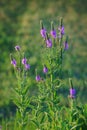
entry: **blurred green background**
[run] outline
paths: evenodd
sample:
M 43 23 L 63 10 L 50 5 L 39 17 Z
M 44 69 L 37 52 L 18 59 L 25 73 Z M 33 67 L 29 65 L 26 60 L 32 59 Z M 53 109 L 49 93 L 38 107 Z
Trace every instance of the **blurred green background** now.
M 69 75 L 73 77 L 74 80 L 73 80 L 75 88 L 77 89 L 78 99 L 83 103 L 87 102 L 87 78 L 86 80 L 87 72 L 87 0 L 0 0 L 0 117 L 7 114 L 9 111 L 13 111 L 14 107 L 14 106 L 11 102 L 11 88 L 18 84 L 15 77 L 13 68 L 10 63 L 10 53 L 15 53 L 14 45 L 19 45 L 22 47 L 22 51 L 26 51 L 26 54 L 28 58 L 29 56 L 31 67 L 31 71 L 30 73 L 34 80 L 35 72 L 35 67 L 42 65 L 41 62 L 40 55 L 41 51 L 40 47 L 42 42 L 42 39 L 40 35 L 40 26 L 39 24 L 41 19 L 43 20 L 46 28 L 50 31 L 50 22 L 52 19 L 55 23 L 57 28 L 58 23 L 57 22 L 59 17 L 63 17 L 64 21 L 65 30 L 66 34 L 64 34 L 69 36 L 69 49 L 65 57 L 64 65 L 65 75 L 65 79 L 67 79 Z M 67 83 L 67 88 L 69 88 L 68 84 Z

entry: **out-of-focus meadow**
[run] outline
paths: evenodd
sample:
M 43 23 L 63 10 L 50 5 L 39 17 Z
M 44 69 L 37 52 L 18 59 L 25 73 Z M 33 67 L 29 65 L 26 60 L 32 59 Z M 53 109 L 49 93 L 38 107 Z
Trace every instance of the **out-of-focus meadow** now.
M 64 21 L 65 31 L 65 35 L 69 35 L 69 49 L 65 57 L 64 65 L 65 75 L 64 77 L 66 80 L 68 86 L 68 78 L 69 76 L 73 77 L 74 88 L 75 87 L 77 91 L 77 96 L 78 100 L 82 103 L 87 102 L 87 49 L 87 1 L 85 0 L 10 0 L 12 1 L 6 0 L 0 0 L 0 120 L 4 115 L 8 116 L 10 112 L 14 111 L 14 106 L 11 101 L 12 92 L 11 90 L 17 83 L 13 68 L 10 63 L 10 53 L 15 53 L 14 45 L 20 45 L 22 48 L 23 53 L 25 51 L 27 56 L 29 59 L 31 66 L 31 70 L 29 76 L 33 78 L 33 81 L 30 82 L 31 86 L 31 92 L 34 94 L 36 90 L 34 82 L 33 82 L 35 78 L 35 68 L 39 65 L 41 66 L 42 64 L 40 56 L 41 51 L 40 47 L 41 47 L 42 42 L 40 34 L 40 20 L 42 19 L 47 29 L 50 30 L 50 21 L 52 21 L 53 20 L 57 27 L 58 18 L 63 16 Z M 66 90 L 63 88 L 62 93 Z M 69 86 L 65 87 L 68 88 Z

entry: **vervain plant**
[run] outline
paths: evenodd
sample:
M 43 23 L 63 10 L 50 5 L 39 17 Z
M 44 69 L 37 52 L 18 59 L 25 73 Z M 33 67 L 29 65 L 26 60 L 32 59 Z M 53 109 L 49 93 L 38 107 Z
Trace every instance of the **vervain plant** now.
M 56 130 L 61 129 L 62 126 L 61 125 L 59 120 L 61 120 L 60 113 L 61 113 L 60 100 L 59 96 L 58 95 L 58 88 L 62 86 L 63 84 L 62 78 L 63 74 L 62 72 L 63 64 L 63 57 L 64 53 L 68 48 L 68 38 L 64 41 L 63 37 L 65 33 L 64 30 L 63 19 L 61 19 L 60 24 L 57 30 L 55 30 L 53 20 L 51 23 L 51 30 L 49 34 L 48 33 L 44 26 L 43 27 L 43 23 L 41 20 L 41 28 L 40 32 L 42 37 L 43 37 L 44 42 L 42 46 L 43 46 L 42 50 L 42 54 L 43 72 L 44 76 L 42 78 L 40 75 L 36 74 L 36 79 L 38 86 L 39 92 L 37 102 L 38 100 L 38 106 L 34 113 L 36 113 L 34 118 L 32 121 L 36 124 L 38 129 L 47 130 Z
M 60 102 L 62 101 L 60 96 L 59 95 L 58 91 L 60 87 L 64 86 L 64 74 L 63 67 L 64 63 L 63 62 L 64 58 L 64 54 L 68 49 L 69 48 L 68 41 L 68 36 L 65 37 L 65 28 L 63 24 L 63 19 L 61 18 L 57 29 L 55 29 L 54 23 L 52 20 L 51 25 L 51 30 L 49 34 L 43 24 L 43 21 L 39 22 L 41 26 L 40 33 L 43 39 L 42 50 L 41 49 L 42 69 L 42 73 L 39 74 L 37 68 L 36 71 L 36 83 L 38 94 L 37 96 L 29 97 L 29 81 L 28 74 L 30 70 L 30 64 L 29 64 L 25 54 L 22 54 L 20 46 L 16 46 L 15 49 L 17 52 L 19 58 L 17 61 L 11 53 L 11 63 L 14 67 L 18 83 L 18 86 L 13 89 L 14 93 L 13 101 L 17 107 L 14 129 L 15 130 L 25 130 L 29 129 L 36 130 L 80 130 L 86 130 L 87 126 L 87 106 L 86 104 L 83 108 L 82 106 L 80 107 L 76 105 L 76 100 L 75 102 L 76 94 L 76 90 L 73 85 L 72 80 L 73 79 L 69 78 L 70 93 L 67 99 L 69 101 L 69 105 L 67 106 L 64 105 Z M 31 113 L 29 110 L 31 107 Z
M 30 99 L 28 95 L 29 91 L 29 86 L 28 81 L 29 83 L 27 76 L 29 72 L 30 68 L 30 64 L 28 63 L 28 59 L 24 56 L 26 55 L 21 53 L 21 49 L 20 46 L 15 46 L 15 49 L 17 52 L 18 53 L 17 56 L 18 57 L 16 61 L 11 53 L 11 63 L 14 67 L 16 76 L 18 82 L 18 86 L 13 89 L 14 93 L 13 101 L 17 107 L 16 116 L 17 114 L 17 123 L 16 121 L 18 129 L 19 130 L 24 130 L 25 125 L 26 126 L 28 119 L 27 108 L 28 110 L 29 106 Z

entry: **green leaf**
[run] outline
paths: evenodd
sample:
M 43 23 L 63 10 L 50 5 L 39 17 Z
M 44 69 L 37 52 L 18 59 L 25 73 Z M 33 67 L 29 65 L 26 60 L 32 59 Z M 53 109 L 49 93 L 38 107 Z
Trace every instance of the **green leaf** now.
M 37 121 L 33 120 L 30 120 L 36 125 L 39 129 L 39 123 Z
M 43 123 L 46 115 L 44 114 L 46 113 L 43 113 L 40 123 L 41 125 Z
M 79 123 L 81 124 L 74 125 L 70 130 L 76 130 L 74 129 L 83 125 L 83 123 Z

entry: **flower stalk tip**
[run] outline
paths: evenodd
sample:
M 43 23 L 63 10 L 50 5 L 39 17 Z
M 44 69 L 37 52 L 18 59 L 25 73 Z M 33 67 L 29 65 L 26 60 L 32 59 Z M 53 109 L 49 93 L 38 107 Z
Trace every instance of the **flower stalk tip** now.
M 54 30 L 54 25 L 52 20 L 51 25 L 51 29 L 50 33 L 53 38 L 56 38 L 57 36 L 55 28 Z
M 40 75 L 36 75 L 36 81 L 40 81 L 41 79 Z
M 11 65 L 12 63 L 14 67 L 16 67 L 16 63 L 17 64 L 15 59 L 12 59 L 11 61 Z
M 16 47 L 15 45 L 15 50 L 18 51 L 20 51 L 20 46 L 18 44 Z
M 73 86 L 72 80 L 73 79 L 69 78 L 70 90 L 69 89 L 70 93 L 70 98 L 72 98 L 72 99 L 76 97 L 76 90 Z
M 25 65 L 27 61 L 28 60 L 24 57 L 22 60 L 22 64 L 24 64 Z
M 43 72 L 45 75 L 48 71 L 48 69 L 45 64 L 43 68 Z

